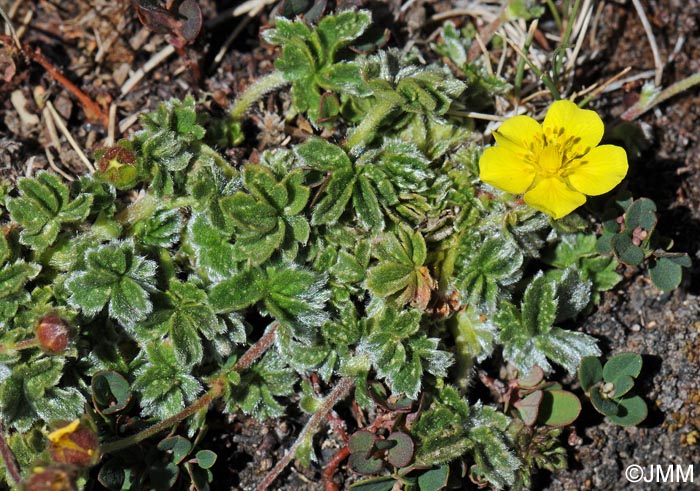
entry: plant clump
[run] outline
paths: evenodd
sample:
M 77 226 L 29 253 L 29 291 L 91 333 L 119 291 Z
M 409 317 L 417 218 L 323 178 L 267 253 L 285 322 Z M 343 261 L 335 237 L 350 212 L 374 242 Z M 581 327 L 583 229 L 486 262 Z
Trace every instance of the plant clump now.
M 657 236 L 655 208 L 622 192 L 597 200 L 621 205 L 619 217 L 600 216 L 597 206 L 583 207 L 584 197 L 611 191 L 628 169 L 622 148 L 596 147 L 602 136 L 601 118 L 566 101 L 553 102 L 542 129 L 533 119 L 509 119 L 496 133 L 497 146 L 484 150 L 475 123 L 463 111 L 477 91 L 491 95 L 508 85 L 465 61 L 461 71 L 361 39 L 373 20 L 367 11 L 348 11 L 322 18 L 316 26 L 279 17 L 263 38 L 281 49 L 274 72 L 256 83 L 233 104 L 230 115 L 217 121 L 198 112 L 195 97 L 168 100 L 141 117 L 142 130 L 97 156 L 99 170 L 68 184 L 47 171 L 21 180 L 0 205 L 0 415 L 10 435 L 8 444 L 24 474 L 26 489 L 74 489 L 99 483 L 107 489 L 209 489 L 217 456 L 203 444 L 208 410 L 215 400 L 228 414 L 240 411 L 259 419 L 281 417 L 297 402 L 310 416 L 296 443 L 259 486 L 268 487 L 293 456 L 308 465 L 316 457 L 312 438 L 328 412 L 349 394 L 372 420 L 354 423 L 346 448 L 350 469 L 366 477 L 354 489 L 438 491 L 463 478 L 495 488 L 527 486 L 536 469 L 562 469 L 566 461 L 561 432 L 577 418 L 582 406 L 574 393 L 547 379 L 558 370 L 581 375 L 583 388 L 597 409 L 622 425 L 639 422 L 629 392 L 638 373 L 629 363 L 618 371 L 600 366 L 598 340 L 578 329 L 582 315 L 594 308 L 601 294 L 620 282 L 619 264 L 650 265 L 651 279 L 662 288 L 675 288 L 688 258 L 667 251 L 670 244 Z M 244 116 L 259 96 L 287 87 L 292 97 L 291 113 L 308 119 L 318 132 L 288 148 L 267 149 L 254 161 L 228 162 L 216 146 L 241 144 L 250 137 Z M 490 384 L 498 398 L 475 402 L 471 381 L 475 366 L 488 359 L 511 368 L 510 381 Z M 512 142 L 520 124 L 540 136 L 526 167 L 517 152 L 534 142 Z M 547 180 L 580 190 L 532 195 Z M 612 154 L 611 177 L 594 189 L 591 183 Z M 447 28 L 444 38 L 458 55 L 463 41 Z M 556 145 L 550 142 L 550 119 L 557 118 Z M 510 170 L 528 175 L 511 187 Z M 366 49 L 347 49 L 362 41 Z

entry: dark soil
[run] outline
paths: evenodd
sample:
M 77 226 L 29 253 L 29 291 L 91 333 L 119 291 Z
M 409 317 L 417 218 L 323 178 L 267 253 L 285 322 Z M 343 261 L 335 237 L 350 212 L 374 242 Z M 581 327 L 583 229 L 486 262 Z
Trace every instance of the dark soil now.
M 0 5 L 12 14 L 15 27 L 24 31 L 22 41 L 40 50 L 55 66 L 107 112 L 111 102 L 117 106 L 117 140 L 139 127 L 131 116 L 155 107 L 159 101 L 195 92 L 207 110 L 219 115 L 246 85 L 272 68 L 273 51 L 259 44 L 258 29 L 268 22 L 273 4 L 267 7 L 246 25 L 219 63 L 214 57 L 242 17 L 217 17 L 240 2 L 200 0 L 206 26 L 197 42 L 164 60 L 126 95 L 119 91 L 132 70 L 138 69 L 168 44 L 164 35 L 151 33 L 139 23 L 129 2 L 101 0 L 31 0 L 19 1 L 0 0 Z M 648 282 L 643 271 L 630 270 L 616 290 L 608 293 L 595 313 L 585 321 L 584 330 L 599 339 L 606 355 L 628 350 L 644 354 L 643 386 L 640 391 L 650 404 L 650 416 L 640 427 L 624 428 L 609 424 L 590 407 L 584 409 L 585 418 L 577 422 L 576 432 L 580 439 L 570 438 L 570 470 L 538 476 L 534 489 L 561 490 L 659 489 L 660 484 L 630 484 L 625 478 L 624 469 L 633 463 L 641 466 L 700 463 L 700 277 L 695 265 L 676 292 L 661 294 Z M 675 241 L 675 250 L 688 253 L 697 264 L 700 248 L 700 137 L 696 129 L 700 123 L 700 92 L 695 88 L 672 99 L 639 118 L 650 137 L 649 146 L 632 165 L 628 186 L 635 196 L 652 197 L 659 207 L 661 231 Z M 52 139 L 42 112 L 45 100 L 51 100 L 88 158 L 106 141 L 107 129 L 87 121 L 83 107 L 42 68 L 18 57 L 15 76 L 4 82 L 0 65 L 0 180 L 12 181 L 50 167 L 48 153 L 60 169 L 73 177 L 90 171 L 60 133 Z M 213 490 L 251 490 L 289 447 L 305 420 L 299 413 L 273 422 L 256 422 L 241 415 L 223 416 L 214 414 L 207 439 L 221 457 L 214 468 L 216 479 Z M 629 65 L 632 75 L 654 69 L 653 55 L 638 16 L 630 1 L 605 1 L 594 42 L 583 47 L 596 52 L 581 70 L 580 87 L 608 79 Z M 664 68 L 663 87 L 700 71 L 700 0 L 649 0 L 644 3 L 663 60 L 670 60 Z M 373 5 L 383 17 L 395 43 L 422 42 L 440 25 L 429 21 L 432 14 L 470 3 L 457 1 L 373 2 L 346 0 L 338 3 L 345 7 Z M 338 432 L 330 430 L 317 437 L 319 462 L 307 470 L 293 465 L 277 483 L 277 489 L 318 490 L 321 471 L 340 446 Z M 291 143 L 284 139 L 285 123 L 272 116 L 283 102 L 271 96 L 252 119 L 259 130 L 258 147 Z M 610 123 L 634 102 L 641 84 L 633 82 L 599 97 L 594 106 Z M 229 156 L 235 163 L 255 156 L 256 148 L 233 151 Z M 697 489 L 697 484 L 666 484 L 663 489 Z M 343 466 L 335 478 L 341 488 L 349 477 Z M 305 129 L 296 126 L 285 130 L 295 136 Z M 16 108 L 24 96 L 24 120 Z M 700 483 L 700 466 L 695 467 L 695 480 Z M 401 13 L 401 4 L 411 4 Z M 191 68 L 200 66 L 199 76 Z

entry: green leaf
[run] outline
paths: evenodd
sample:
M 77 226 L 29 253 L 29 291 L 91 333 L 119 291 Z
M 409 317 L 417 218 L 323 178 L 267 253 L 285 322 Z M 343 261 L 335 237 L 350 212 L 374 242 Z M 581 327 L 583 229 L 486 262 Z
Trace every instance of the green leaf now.
M 442 466 L 424 471 L 419 475 L 417 483 L 419 491 L 438 491 L 447 487 L 449 475 L 449 465 L 442 465 Z
M 394 431 L 387 437 L 387 441 L 394 443 L 394 446 L 390 447 L 387 452 L 387 461 L 395 467 L 400 468 L 405 467 L 412 461 L 414 453 L 414 443 L 412 439 L 408 434 L 398 431 Z
M 199 467 L 203 469 L 210 469 L 215 463 L 217 459 L 217 454 L 210 450 L 201 450 L 196 453 L 195 458 L 197 459 Z
M 19 181 L 18 186 L 20 193 L 20 197 L 7 200 L 6 205 L 12 219 L 21 225 L 20 242 L 36 250 L 42 251 L 55 242 L 61 229 L 62 224 L 82 221 L 88 216 L 92 203 L 92 195 L 82 194 L 70 201 L 68 187 L 56 176 L 42 171 L 34 178 L 24 178 Z
M 540 272 L 535 277 L 528 285 L 523 296 L 522 307 L 522 325 L 530 334 L 547 333 L 555 321 L 558 304 L 554 282 L 548 281 Z
M 465 234 L 464 242 L 460 246 L 456 261 L 456 278 L 455 285 L 460 292 L 464 302 L 472 305 L 482 311 L 487 312 L 493 311 L 500 296 L 502 288 L 516 282 L 521 275 L 521 268 L 524 258 L 514 241 L 498 238 L 489 238 L 479 245 L 471 235 Z
M 657 220 L 656 213 L 657 208 L 655 204 L 652 200 L 645 198 L 641 198 L 634 201 L 625 213 L 625 224 L 628 229 L 633 230 L 639 227 L 650 232 L 655 228 Z
M 298 267 L 294 263 L 266 267 L 267 281 L 266 293 L 263 300 L 266 311 L 275 317 L 284 327 L 289 328 L 297 339 L 308 342 L 315 336 L 315 331 L 329 318 L 324 306 L 330 297 L 330 293 L 326 287 L 326 277 Z
M 554 390 L 547 390 L 543 391 L 543 398 L 540 407 L 538 421 L 549 426 L 564 426 L 572 424 L 580 414 L 581 408 L 581 404 L 578 398 L 570 392 L 556 389 Z
M 234 385 L 230 385 L 227 390 L 230 396 L 225 397 L 227 412 L 234 412 L 238 407 L 246 413 L 254 416 L 259 419 L 280 417 L 284 412 L 285 408 L 277 398 L 293 395 L 295 391 L 294 386 L 298 381 L 298 377 L 283 361 L 275 352 L 269 352 L 262 360 L 254 365 L 241 375 L 240 382 Z
M 31 363 L 16 364 L 12 369 L 5 366 L 0 366 L 0 414 L 8 426 L 22 433 L 27 433 L 33 424 L 42 421 L 47 422 L 55 420 L 72 420 L 83 413 L 85 400 L 81 393 L 74 387 L 61 387 L 59 383 L 62 377 L 64 360 L 55 357 L 34 359 Z
M 594 387 L 589 394 L 593 405 L 597 411 L 606 416 L 610 417 L 615 415 L 620 412 L 620 406 L 614 401 L 602 395 L 598 387 Z
M 627 375 L 622 375 L 617 377 L 613 383 L 614 385 L 614 392 L 610 397 L 614 399 L 618 399 L 629 392 L 633 388 L 634 384 L 634 380 L 631 376 Z
M 209 304 L 206 293 L 191 282 L 185 283 L 175 280 L 170 283 L 170 287 L 167 293 L 171 304 L 170 308 L 159 311 L 155 317 L 154 327 L 159 330 L 165 330 L 175 350 L 179 362 L 187 366 L 192 366 L 201 362 L 204 354 L 200 333 L 209 340 L 213 340 L 217 334 L 221 334 L 226 330 L 226 326 L 218 319 L 213 309 Z M 164 329 L 155 326 L 162 325 Z
M 212 289 L 209 296 L 211 304 L 215 311 L 220 312 L 228 312 L 242 309 L 251 305 L 262 299 L 265 293 L 266 279 L 267 279 L 262 270 L 258 268 L 252 268 L 236 274 L 231 278 L 223 281 L 215 285 Z
M 192 443 L 184 437 L 177 435 L 174 436 L 168 437 L 160 441 L 157 446 L 158 449 L 167 452 L 172 453 L 172 462 L 179 465 L 189 454 L 192 449 Z
M 612 242 L 612 246 L 616 255 L 620 261 L 633 266 L 641 264 L 644 259 L 644 251 L 638 246 L 634 244 L 631 237 L 625 234 L 618 234 L 613 237 Z
M 667 255 L 657 256 L 649 270 L 651 280 L 658 289 L 667 291 L 672 290 L 678 287 L 682 279 L 682 268 L 692 266 L 688 256 L 684 254 L 672 255 Z
M 8 243 L 4 233 L 0 231 L 0 267 L 4 264 L 10 256 L 10 251 Z
M 603 368 L 603 377 L 605 381 L 614 384 L 619 377 L 624 376 L 635 378 L 641 373 L 642 363 L 642 357 L 636 353 L 620 353 L 610 358 Z
M 133 390 L 139 394 L 142 413 L 147 416 L 152 416 L 160 420 L 164 420 L 182 410 L 188 404 L 193 402 L 202 389 L 201 383 L 192 375 L 187 367 L 180 364 L 173 346 L 165 343 L 151 343 L 145 346 L 146 359 L 136 366 Z
M 389 491 L 393 489 L 396 482 L 393 476 L 382 476 L 378 477 L 372 478 L 356 482 L 350 485 L 350 489 L 357 491 Z
M 102 415 L 109 415 L 117 413 L 125 409 L 131 401 L 132 395 L 129 384 L 125 378 L 115 371 L 98 371 L 93 375 L 91 383 L 92 401 L 97 411 Z
M 612 422 L 621 426 L 631 426 L 639 424 L 646 419 L 648 412 L 647 406 L 644 400 L 639 396 L 633 396 L 631 397 L 626 397 L 618 400 L 619 410 L 616 414 L 607 415 Z
M 156 263 L 135 254 L 134 246 L 131 241 L 113 241 L 107 244 L 88 249 L 85 256 L 85 265 L 83 269 L 70 275 L 65 285 L 71 295 L 68 300 L 71 305 L 82 310 L 87 317 L 96 316 L 107 304 L 110 317 L 117 320 L 124 326 L 130 326 L 145 319 L 153 308 L 148 293 L 155 290 Z
M 579 381 L 584 392 L 589 392 L 593 386 L 603 380 L 603 367 L 599 359 L 593 356 L 587 356 L 582 359 L 579 368 Z

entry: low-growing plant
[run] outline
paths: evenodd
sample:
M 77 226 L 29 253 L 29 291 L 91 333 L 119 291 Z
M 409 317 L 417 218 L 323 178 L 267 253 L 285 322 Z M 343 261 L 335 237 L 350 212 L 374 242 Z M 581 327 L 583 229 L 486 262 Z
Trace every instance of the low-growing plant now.
M 588 396 L 595 409 L 616 424 L 623 426 L 637 425 L 647 418 L 647 407 L 644 400 L 633 392 L 635 379 L 640 375 L 642 366 L 642 357 L 635 353 L 620 353 L 610 358 L 604 366 L 597 357 L 587 357 L 582 360 L 579 370 L 579 378 L 582 388 Z
M 372 22 L 368 11 L 346 12 L 322 18 L 317 26 L 281 18 L 263 37 L 282 49 L 273 72 L 255 83 L 233 103 L 230 115 L 219 122 L 198 113 L 194 97 L 167 101 L 141 117 L 142 130 L 98 154 L 99 171 L 69 184 L 44 171 L 0 192 L 0 415 L 8 439 L 0 432 L 7 481 L 35 491 L 44 483 L 61 490 L 85 486 L 95 476 L 106 489 L 209 489 L 217 456 L 205 446 L 206 417 L 212 403 L 229 414 L 240 411 L 259 419 L 282 417 L 296 399 L 310 416 L 294 444 L 257 486 L 265 490 L 295 456 L 308 465 L 315 457 L 313 437 L 331 409 L 351 393 L 370 419 L 349 436 L 345 451 L 355 472 L 379 475 L 357 484 L 354 489 L 435 491 L 463 478 L 496 488 L 527 485 L 536 469 L 561 469 L 566 461 L 558 427 L 570 424 L 581 410 L 577 399 L 559 384 L 543 380 L 558 367 L 573 375 L 584 359 L 585 389 L 598 407 L 629 408 L 628 383 L 637 373 L 607 367 L 588 373 L 600 354 L 596 339 L 576 329 L 578 318 L 619 281 L 619 261 L 635 265 L 651 258 L 651 277 L 661 288 L 673 288 L 688 260 L 650 242 L 657 221 L 648 200 L 626 201 L 623 221 L 605 222 L 599 234 L 595 207 L 581 208 L 586 197 L 610 191 L 624 176 L 628 163 L 621 147 L 599 146 L 604 124 L 596 114 L 563 100 L 552 104 L 543 125 L 524 115 L 510 119 L 496 131 L 497 146 L 483 150 L 474 121 L 450 109 L 468 103 L 475 80 L 481 93 L 492 94 L 494 86 L 475 65 L 461 59 L 469 84 L 443 64 L 426 64 L 409 52 L 349 49 L 354 43 L 377 44 L 360 38 Z M 262 95 L 291 84 L 292 114 L 309 118 L 319 133 L 287 148 L 267 149 L 252 161 L 229 162 L 214 147 L 223 144 L 241 144 L 252 137 L 245 126 L 245 114 Z M 490 357 L 516 368 L 519 374 L 502 401 L 475 401 L 470 389 L 472 368 Z M 85 465 L 65 467 L 52 445 L 77 451 Z M 606 413 L 632 424 L 639 420 L 608 409 Z M 611 155 L 616 161 L 612 170 L 601 163 Z

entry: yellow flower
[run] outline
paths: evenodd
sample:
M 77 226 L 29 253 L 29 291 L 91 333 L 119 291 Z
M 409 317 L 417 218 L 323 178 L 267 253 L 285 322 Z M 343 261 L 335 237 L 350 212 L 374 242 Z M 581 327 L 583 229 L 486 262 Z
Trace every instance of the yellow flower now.
M 549 109 L 542 125 L 529 116 L 516 116 L 504 122 L 494 134 L 497 145 L 485 150 L 480 160 L 480 178 L 484 182 L 509 193 L 524 194 L 523 199 L 529 205 L 557 219 L 567 215 L 584 203 L 587 195 L 596 196 L 608 192 L 621 182 L 628 170 L 627 156 L 623 148 L 613 145 L 598 145 L 604 133 L 604 123 L 594 111 L 581 109 L 571 102 L 564 100 L 553 103 Z
M 77 419 L 63 426 L 48 434 L 49 445 L 48 446 L 49 454 L 54 462 L 65 464 L 69 464 L 76 465 L 80 467 L 88 467 L 95 464 L 99 458 L 99 441 L 97 435 L 91 428 L 83 424 Z

